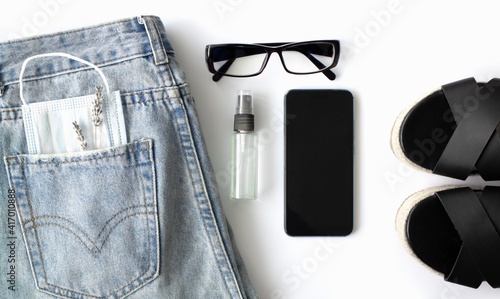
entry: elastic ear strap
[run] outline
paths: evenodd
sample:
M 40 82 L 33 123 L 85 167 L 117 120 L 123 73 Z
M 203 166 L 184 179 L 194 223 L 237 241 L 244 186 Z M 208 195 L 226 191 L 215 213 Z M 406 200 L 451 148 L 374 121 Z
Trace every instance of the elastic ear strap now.
M 102 71 L 95 65 L 87 61 L 75 56 L 66 53 L 58 52 L 48 53 L 35 55 L 27 58 L 23 63 L 21 68 L 19 77 L 20 97 L 23 105 L 28 105 L 23 95 L 23 76 L 27 65 L 31 60 L 44 57 L 65 57 L 77 61 L 81 63 L 89 66 L 95 69 L 101 77 L 104 83 L 108 96 L 111 97 L 111 94 L 108 82 Z

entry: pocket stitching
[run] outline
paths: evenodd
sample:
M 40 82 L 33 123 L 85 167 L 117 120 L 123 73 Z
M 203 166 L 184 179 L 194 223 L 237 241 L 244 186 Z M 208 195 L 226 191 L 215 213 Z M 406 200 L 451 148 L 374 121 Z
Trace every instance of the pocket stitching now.
M 62 228 L 67 230 L 75 236 L 87 249 L 94 256 L 98 253 L 100 253 L 112 231 L 120 224 L 127 219 L 134 216 L 141 215 L 147 215 L 156 214 L 153 212 L 147 211 L 147 207 L 155 207 L 151 204 L 149 205 L 142 205 L 132 206 L 124 209 L 120 211 L 114 215 L 104 224 L 102 228 L 94 239 L 90 238 L 90 236 L 78 225 L 72 221 L 65 218 L 54 215 L 50 215 L 38 216 L 26 221 L 22 223 L 23 227 L 28 223 L 33 222 L 37 219 L 47 218 L 52 219 L 59 219 L 65 221 L 69 223 L 78 231 L 83 235 L 88 242 L 86 243 L 72 228 L 57 223 L 45 222 L 47 223 L 34 224 L 23 230 L 23 234 L 30 230 L 44 226 L 54 226 Z M 137 212 L 133 214 L 127 215 L 122 218 L 115 223 L 109 230 L 108 234 L 101 240 L 100 236 L 105 230 L 110 222 L 120 214 L 128 210 L 132 209 L 145 206 L 146 210 L 145 212 Z M 87 243 L 91 244 L 93 246 L 89 247 Z M 100 246 L 96 245 L 100 243 Z
M 118 154 L 118 153 L 110 155 L 97 154 L 91 158 L 81 159 L 77 157 L 73 157 L 69 156 L 62 161 L 51 161 L 40 158 L 35 162 L 26 162 L 23 156 L 19 157 L 13 156 L 9 157 L 5 157 L 5 161 L 7 166 L 21 165 L 31 165 L 54 164 L 61 164 L 78 163 L 109 158 L 114 158 L 130 154 L 135 154 L 139 152 L 146 151 L 150 151 L 150 145 L 149 142 L 147 148 L 138 149 L 131 151 L 127 150 L 126 152 Z M 10 160 L 14 160 L 16 162 L 10 162 Z M 148 160 L 153 163 L 151 159 Z
M 25 235 L 26 244 L 30 249 L 29 251 L 28 249 L 30 261 L 33 261 L 33 253 L 38 253 L 42 262 L 41 263 L 42 267 L 43 277 L 41 277 L 47 285 L 47 278 L 43 256 L 42 251 L 40 247 L 40 242 L 37 230 L 34 230 L 35 240 L 37 248 L 34 252 L 31 248 L 31 241 L 29 243 Z M 32 204 L 31 201 L 31 196 L 28 188 L 28 184 L 26 175 L 26 171 L 24 167 L 21 167 L 23 176 L 24 185 L 26 201 L 27 201 L 31 218 L 34 217 Z M 21 211 L 19 215 L 21 222 L 23 222 Z M 35 275 L 34 276 L 35 280 L 38 281 L 38 277 Z M 24 162 L 24 157 L 21 157 L 21 162 Z M 35 274 L 35 270 L 32 265 L 34 274 Z M 39 283 L 37 283 L 38 288 Z M 19 198 L 16 199 L 19 201 Z M 23 165 L 25 164 L 20 164 Z

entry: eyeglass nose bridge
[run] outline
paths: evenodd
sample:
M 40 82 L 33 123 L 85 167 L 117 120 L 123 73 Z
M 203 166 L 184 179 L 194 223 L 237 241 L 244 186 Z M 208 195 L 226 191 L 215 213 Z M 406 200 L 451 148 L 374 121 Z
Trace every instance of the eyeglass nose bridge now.
M 283 48 L 279 47 L 264 47 L 264 48 L 266 52 L 266 56 L 262 64 L 261 68 L 258 73 L 259 74 L 263 72 L 263 71 L 266 67 L 273 53 L 277 53 L 284 69 L 288 72 L 289 72 L 284 61 L 284 59 L 282 55 Z M 275 44 L 278 45 L 283 45 L 281 44 Z

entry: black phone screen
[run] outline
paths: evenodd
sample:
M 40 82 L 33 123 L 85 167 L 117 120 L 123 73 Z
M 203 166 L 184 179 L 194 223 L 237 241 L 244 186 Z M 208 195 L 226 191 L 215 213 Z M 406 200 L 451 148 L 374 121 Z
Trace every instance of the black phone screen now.
M 353 175 L 354 137 L 353 96 L 348 90 L 290 90 L 285 97 L 285 230 L 289 236 L 344 236 L 350 234 L 353 229 Z

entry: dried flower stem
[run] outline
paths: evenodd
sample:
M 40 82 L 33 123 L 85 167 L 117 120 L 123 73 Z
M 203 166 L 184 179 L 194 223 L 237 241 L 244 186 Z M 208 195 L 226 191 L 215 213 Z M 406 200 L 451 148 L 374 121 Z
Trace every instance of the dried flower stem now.
M 102 120 L 101 118 L 103 102 L 102 91 L 102 86 L 97 86 L 96 89 L 96 98 L 93 100 L 92 105 L 92 122 L 94 126 L 98 126 L 101 124 Z
M 87 146 L 87 142 L 86 142 L 81 128 L 75 120 L 72 124 L 77 135 L 77 139 L 80 141 L 80 145 L 82 149 L 82 150 L 86 150 Z
M 102 122 L 101 116 L 102 112 L 103 102 L 104 102 L 102 94 L 102 86 L 97 86 L 96 89 L 96 96 L 92 103 L 92 116 L 91 120 L 93 124 L 94 128 L 94 147 L 97 148 L 97 126 L 99 126 Z

